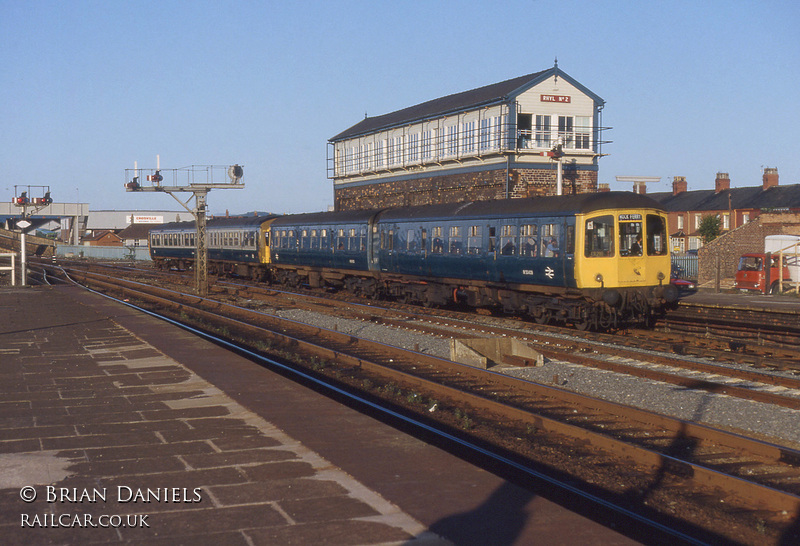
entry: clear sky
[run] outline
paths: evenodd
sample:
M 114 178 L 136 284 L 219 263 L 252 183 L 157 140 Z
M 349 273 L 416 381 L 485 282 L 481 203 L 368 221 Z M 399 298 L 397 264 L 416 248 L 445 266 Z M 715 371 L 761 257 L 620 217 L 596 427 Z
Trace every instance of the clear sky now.
M 435 98 L 550 68 L 557 56 L 559 67 L 605 100 L 602 123 L 609 127 L 598 179 L 616 189 L 632 189 L 614 178 L 620 175 L 663 177 L 649 192 L 670 190 L 673 175 L 686 176 L 690 189 L 711 189 L 717 172 L 729 172 L 733 187 L 760 185 L 763 167 L 778 167 L 781 185 L 800 184 L 800 3 L 795 0 L 643 1 L 320 1 L 0 0 L 0 192 L 10 201 L 16 184 L 49 185 L 57 202 L 89 202 L 92 209 L 173 209 L 180 207 L 168 195 L 125 193 L 125 168 L 154 168 L 159 154 L 162 170 L 195 165 L 244 164 L 246 189 L 212 191 L 208 198 L 212 212 L 309 212 L 327 209 L 334 200 L 326 162 L 328 139 L 361 120 Z

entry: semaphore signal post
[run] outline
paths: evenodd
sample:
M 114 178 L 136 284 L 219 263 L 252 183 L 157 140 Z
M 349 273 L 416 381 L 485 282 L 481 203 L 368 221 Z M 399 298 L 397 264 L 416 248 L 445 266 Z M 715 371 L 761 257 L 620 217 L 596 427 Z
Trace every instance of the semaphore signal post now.
M 208 256 L 206 238 L 207 193 L 213 189 L 243 189 L 243 167 L 237 164 L 228 166 L 206 166 L 194 165 L 182 168 L 161 170 L 158 158 L 156 169 L 139 169 L 137 164 L 133 169 L 126 169 L 125 186 L 127 192 L 160 192 L 169 194 L 185 209 L 194 216 L 197 228 L 195 266 L 195 284 L 198 295 L 205 297 L 208 293 Z M 184 201 L 178 197 L 177 193 L 187 193 L 192 194 Z M 192 209 L 189 205 L 193 197 L 195 201 Z

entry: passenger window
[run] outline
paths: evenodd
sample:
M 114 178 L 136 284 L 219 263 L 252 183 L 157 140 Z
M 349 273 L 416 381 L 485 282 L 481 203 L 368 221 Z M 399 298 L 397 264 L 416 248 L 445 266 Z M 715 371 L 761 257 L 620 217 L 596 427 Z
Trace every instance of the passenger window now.
M 432 253 L 444 253 L 444 241 L 442 237 L 442 227 L 432 227 Z
M 321 230 L 320 231 L 320 249 L 322 250 L 326 250 L 329 248 L 328 239 L 328 231 L 327 229 L 323 229 Z
M 344 229 L 338 229 L 337 233 L 336 244 L 336 249 L 337 251 L 341 250 L 345 250 L 346 242 L 345 234 Z
M 584 255 L 587 257 L 608 257 L 614 255 L 614 218 L 611 216 L 602 216 L 585 221 L 585 240 Z
M 516 255 L 516 226 L 512 225 L 504 225 L 502 228 L 500 245 L 501 243 L 501 254 L 507 256 Z
M 489 230 L 489 241 L 488 252 L 492 253 L 496 251 L 496 228 L 490 225 Z
M 541 227 L 541 255 L 544 257 L 559 257 L 560 255 L 559 240 L 560 228 L 559 224 L 543 224 Z
M 407 231 L 406 249 L 410 252 L 416 252 L 417 248 L 417 243 L 415 235 L 415 232 L 412 228 Z
M 358 248 L 357 232 L 355 228 L 350 228 L 349 233 L 348 250 L 357 250 Z
M 520 226 L 520 256 L 536 257 L 538 255 L 537 248 L 538 244 L 537 240 L 538 236 L 538 225 L 529 224 Z
M 389 251 L 393 250 L 394 243 L 393 238 L 394 240 L 394 231 L 390 229 L 391 230 L 383 231 L 381 233 L 381 248 L 384 250 L 389 250 Z
M 450 228 L 449 249 L 450 254 L 462 254 L 461 226 L 451 226 Z
M 472 254 L 479 254 L 482 249 L 482 243 L 481 226 L 470 226 L 468 235 L 467 244 L 467 253 Z

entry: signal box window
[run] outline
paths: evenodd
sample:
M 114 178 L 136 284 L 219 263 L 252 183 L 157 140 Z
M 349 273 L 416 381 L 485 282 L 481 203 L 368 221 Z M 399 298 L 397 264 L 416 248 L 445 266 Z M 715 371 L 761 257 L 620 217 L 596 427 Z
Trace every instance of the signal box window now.
M 647 237 L 647 255 L 665 255 L 668 253 L 666 223 L 663 217 L 655 215 L 647 215 L 646 219 Z
M 587 257 L 609 257 L 614 255 L 614 220 L 612 216 L 600 216 L 586 221 L 584 255 Z

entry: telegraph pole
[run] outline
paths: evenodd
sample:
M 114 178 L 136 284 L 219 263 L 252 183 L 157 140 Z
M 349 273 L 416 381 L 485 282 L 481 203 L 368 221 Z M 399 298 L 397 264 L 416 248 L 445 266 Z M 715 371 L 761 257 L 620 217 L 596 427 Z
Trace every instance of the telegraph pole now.
M 160 170 L 160 160 L 157 156 L 157 168 L 153 170 L 140 170 L 136 163 L 133 170 L 126 169 L 126 192 L 160 192 L 169 194 L 173 198 L 195 218 L 196 225 L 195 260 L 195 287 L 199 296 L 208 295 L 208 259 L 206 237 L 207 194 L 212 189 L 243 189 L 243 167 L 237 164 L 229 166 L 192 166 L 179 169 Z M 175 195 L 179 193 L 191 193 L 185 202 Z M 164 185 L 164 174 L 172 177 L 171 185 Z M 140 179 L 140 173 L 144 171 L 151 173 L 146 175 L 146 180 Z M 193 197 L 195 202 L 193 209 L 188 206 Z M 225 173 L 228 177 L 230 182 L 224 182 Z

